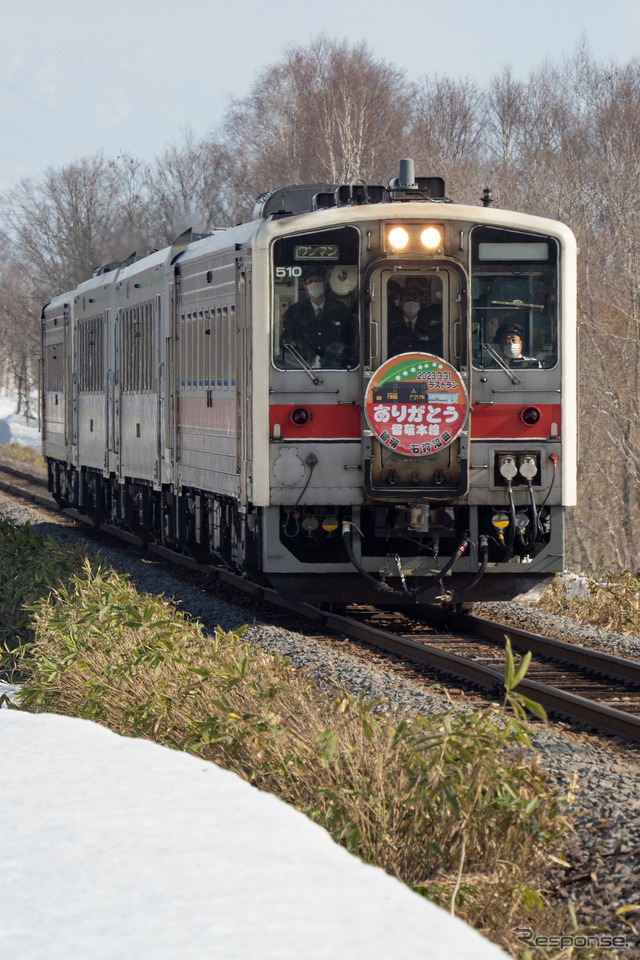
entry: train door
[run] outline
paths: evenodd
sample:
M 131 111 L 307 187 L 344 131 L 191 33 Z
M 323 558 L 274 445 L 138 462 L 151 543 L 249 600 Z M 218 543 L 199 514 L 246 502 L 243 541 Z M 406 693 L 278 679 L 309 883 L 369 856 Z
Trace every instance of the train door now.
M 231 331 L 230 341 L 235 344 L 236 440 L 236 469 L 239 477 L 241 496 L 246 501 L 252 498 L 252 476 L 251 467 L 253 452 L 252 438 L 253 432 L 252 401 L 252 366 L 253 346 L 251 338 L 251 262 L 244 261 L 237 264 L 236 285 L 236 329 Z
M 173 279 L 169 286 L 168 308 L 169 312 L 169 336 L 166 342 L 167 372 L 167 397 L 164 440 L 165 454 L 168 465 L 167 477 L 163 478 L 167 482 L 172 482 L 176 490 L 178 486 L 178 462 L 179 458 L 178 449 L 179 436 L 178 425 L 178 410 L 180 386 L 180 378 L 178 348 L 178 309 L 180 285 L 180 268 L 177 263 L 174 267 Z
M 164 433 L 166 420 L 167 390 L 167 371 L 166 364 L 163 358 L 163 338 L 164 328 L 162 304 L 162 297 L 157 295 L 155 301 L 155 316 L 154 321 L 156 333 L 155 337 L 156 351 L 155 361 L 156 367 L 157 402 L 156 411 L 156 467 L 155 474 L 156 486 L 159 488 L 163 481 L 164 475 L 166 440 Z
M 369 339 L 369 363 L 364 365 L 366 414 L 369 422 L 371 442 L 364 445 L 364 474 L 366 492 L 375 499 L 445 500 L 464 495 L 468 487 L 467 455 L 468 439 L 465 429 L 468 413 L 468 350 L 467 287 L 465 273 L 453 263 L 411 265 L 377 267 L 369 277 L 370 320 Z
M 121 349 L 120 340 L 121 324 L 120 311 L 118 310 L 113 324 L 109 328 L 112 332 L 113 344 L 110 348 L 110 355 L 113 359 L 113 365 L 107 377 L 108 438 L 109 464 L 110 472 L 119 476 L 120 426 L 120 395 L 121 373 Z
M 71 316 L 71 308 L 65 303 L 63 313 L 64 347 L 66 406 L 66 434 L 65 439 L 67 451 L 67 459 L 69 463 L 75 464 L 77 459 L 77 357 L 74 327 Z
M 104 449 L 103 468 L 107 475 L 110 469 L 110 447 L 112 439 L 112 428 L 111 423 L 113 399 L 113 376 L 111 342 L 112 334 L 110 319 L 111 311 L 106 308 L 104 316 L 104 326 L 103 330 L 104 344 L 105 407 L 104 440 Z

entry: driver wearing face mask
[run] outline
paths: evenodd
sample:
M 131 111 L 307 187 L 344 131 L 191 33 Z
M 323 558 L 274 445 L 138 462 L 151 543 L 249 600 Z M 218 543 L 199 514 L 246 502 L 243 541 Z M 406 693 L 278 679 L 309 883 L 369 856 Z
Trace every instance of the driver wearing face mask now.
M 339 299 L 327 296 L 326 272 L 323 266 L 319 264 L 307 268 L 302 277 L 303 296 L 287 310 L 284 316 L 283 331 L 283 348 L 292 343 L 297 352 L 309 366 L 343 368 L 354 363 L 354 325 L 348 308 Z
M 541 368 L 540 360 L 525 356 L 523 352 L 523 340 L 521 327 L 513 323 L 505 323 L 497 329 L 495 337 L 495 342 L 499 343 L 503 357 L 509 366 L 515 367 L 521 366 Z

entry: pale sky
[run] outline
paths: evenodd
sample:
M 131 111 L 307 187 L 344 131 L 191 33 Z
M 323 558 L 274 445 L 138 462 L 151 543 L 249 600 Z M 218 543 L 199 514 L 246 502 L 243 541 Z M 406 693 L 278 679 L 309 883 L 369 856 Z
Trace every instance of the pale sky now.
M 625 62 L 640 54 L 640 14 L 636 0 L 543 0 L 522 4 L 507 0 L 457 0 L 453 3 L 430 0 L 405 0 L 390 4 L 375 0 L 330 0 L 308 6 L 298 0 L 245 0 L 237 4 L 215 0 L 111 0 L 104 4 L 75 0 L 21 0 L 6 7 L 0 38 L 0 191 L 26 176 L 38 178 L 49 166 L 57 167 L 101 151 L 108 157 L 126 153 L 148 161 L 179 140 L 187 127 L 201 137 L 221 120 L 229 96 L 246 96 L 259 71 L 279 61 L 287 46 L 306 45 L 323 31 L 330 39 L 367 42 L 375 57 L 404 69 L 411 80 L 430 74 L 475 78 L 483 85 L 507 64 L 519 79 L 546 59 L 559 64 L 585 38 L 595 59 Z

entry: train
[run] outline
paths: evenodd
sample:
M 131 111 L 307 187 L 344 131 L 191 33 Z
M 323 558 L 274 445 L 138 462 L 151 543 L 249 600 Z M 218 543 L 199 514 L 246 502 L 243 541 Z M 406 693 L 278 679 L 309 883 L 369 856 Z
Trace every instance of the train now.
M 42 309 L 41 420 L 49 489 L 59 504 L 169 550 L 230 569 L 289 596 L 320 604 L 437 603 L 456 610 L 480 600 L 537 599 L 564 564 L 566 510 L 576 503 L 577 454 L 576 243 L 570 228 L 547 217 L 497 209 L 488 188 L 475 206 L 448 199 L 443 177 L 417 177 L 411 158 L 399 163 L 399 174 L 383 186 L 360 181 L 289 186 L 260 195 L 250 221 L 201 236 L 189 229 L 166 248 L 101 266 L 75 289 L 56 296 Z

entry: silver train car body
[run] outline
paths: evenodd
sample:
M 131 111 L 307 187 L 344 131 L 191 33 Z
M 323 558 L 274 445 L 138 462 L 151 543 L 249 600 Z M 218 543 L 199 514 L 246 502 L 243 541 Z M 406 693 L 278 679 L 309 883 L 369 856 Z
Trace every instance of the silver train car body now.
M 60 503 L 202 559 L 215 558 L 290 595 L 317 601 L 462 602 L 537 596 L 564 563 L 564 512 L 576 499 L 577 419 L 576 360 L 576 246 L 569 228 L 546 218 L 448 202 L 439 178 L 413 178 L 412 165 L 403 161 L 400 176 L 387 187 L 324 184 L 283 189 L 259 198 L 253 221 L 200 238 L 184 235 L 172 246 L 127 264 L 104 267 L 75 290 L 54 298 L 42 311 L 42 425 L 50 489 Z M 306 280 L 315 274 L 334 313 L 335 341 L 316 348 L 295 338 L 292 306 L 310 300 Z M 439 318 L 441 338 L 394 345 L 399 309 L 413 296 L 421 315 Z M 496 326 L 507 322 L 519 327 L 531 361 L 520 365 L 503 359 L 495 340 Z

